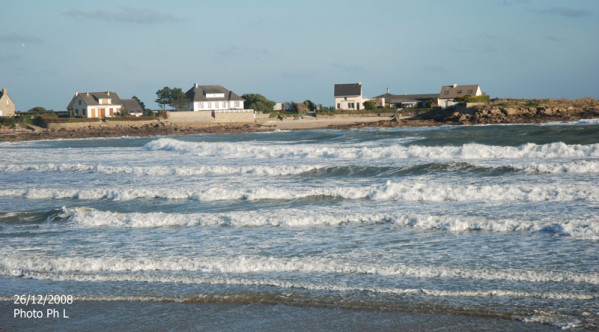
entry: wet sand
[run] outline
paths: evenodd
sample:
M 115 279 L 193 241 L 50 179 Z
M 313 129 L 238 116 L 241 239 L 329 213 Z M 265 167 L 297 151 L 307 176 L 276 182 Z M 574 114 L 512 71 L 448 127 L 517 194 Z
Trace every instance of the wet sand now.
M 313 331 L 317 330 L 352 331 L 502 331 L 558 331 L 557 327 L 508 319 L 499 318 L 444 314 L 414 313 L 342 309 L 334 308 L 298 307 L 280 304 L 231 304 L 197 303 L 129 302 L 87 302 L 83 301 L 56 308 L 60 313 L 66 312 L 69 318 L 43 318 L 39 319 L 13 318 L 13 310 L 15 306 L 12 302 L 0 302 L 0 308 L 2 315 L 0 330 L 13 331 L 81 331 L 86 330 L 109 331 L 188 331 L 195 330 L 218 331 Z M 46 308 L 34 308 L 46 312 Z

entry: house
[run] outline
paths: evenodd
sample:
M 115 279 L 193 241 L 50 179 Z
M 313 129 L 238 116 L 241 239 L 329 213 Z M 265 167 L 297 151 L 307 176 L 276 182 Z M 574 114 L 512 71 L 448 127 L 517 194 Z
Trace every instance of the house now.
M 387 89 L 387 93 L 374 98 L 379 99 L 383 99 L 385 102 L 385 107 L 392 108 L 410 108 L 417 107 L 419 108 L 430 107 L 432 103 L 436 101 L 438 94 L 409 94 L 399 95 L 391 94 L 389 89 Z
M 11 98 L 9 96 L 6 89 L 2 89 L 0 93 L 0 117 L 10 117 L 15 116 L 15 104 Z
M 116 93 L 111 91 L 104 92 L 84 92 L 82 93 L 76 92 L 66 109 L 73 115 L 81 115 L 88 118 L 97 118 L 112 117 L 121 113 L 123 106 L 122 101 Z
M 365 100 L 362 95 L 362 82 L 357 83 L 341 84 L 335 84 L 334 89 L 335 106 L 335 110 L 358 110 L 362 108 Z
M 189 100 L 189 109 L 195 112 L 202 111 L 213 111 L 236 110 L 244 110 L 244 99 L 233 92 L 228 90 L 220 85 L 207 85 L 201 86 L 196 83 L 193 87 L 186 92 L 186 95 Z
M 142 116 L 144 111 L 137 99 L 121 99 L 122 105 L 123 110 L 129 112 L 129 114 L 136 116 Z
M 447 86 L 443 86 L 440 93 L 437 98 L 437 102 L 440 107 L 443 108 L 451 107 L 457 105 L 459 102 L 455 99 L 459 97 L 470 96 L 480 96 L 483 94 L 478 84 L 472 85 L 460 85 L 455 84 Z

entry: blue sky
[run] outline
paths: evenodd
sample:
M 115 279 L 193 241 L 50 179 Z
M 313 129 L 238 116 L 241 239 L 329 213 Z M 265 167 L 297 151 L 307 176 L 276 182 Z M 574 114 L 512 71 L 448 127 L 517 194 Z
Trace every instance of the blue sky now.
M 0 87 L 7 88 L 18 109 L 25 111 L 35 106 L 64 111 L 75 91 L 116 91 L 123 99 L 136 95 L 148 106 L 157 109 L 155 92 L 164 86 L 179 87 L 186 91 L 196 82 L 202 85 L 220 84 L 239 94 L 259 93 L 274 101 L 301 101 L 309 99 L 327 106 L 333 105 L 333 87 L 335 83 L 363 82 L 364 96 L 370 97 L 385 93 L 388 87 L 392 93 L 438 93 L 443 84 L 479 84 L 491 97 L 556 98 L 599 97 L 599 0 L 478 0 L 362 1 L 316 0 L 290 1 L 259 0 L 179 1 L 130 0 L 126 1 L 6 0 L 0 6 Z

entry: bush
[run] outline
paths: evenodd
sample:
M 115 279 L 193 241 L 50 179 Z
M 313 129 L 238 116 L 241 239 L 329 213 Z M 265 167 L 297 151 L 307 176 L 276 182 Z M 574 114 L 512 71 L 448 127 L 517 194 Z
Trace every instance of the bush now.
M 376 107 L 376 102 L 372 100 L 371 100 L 364 102 L 364 107 L 368 110 L 374 110 Z

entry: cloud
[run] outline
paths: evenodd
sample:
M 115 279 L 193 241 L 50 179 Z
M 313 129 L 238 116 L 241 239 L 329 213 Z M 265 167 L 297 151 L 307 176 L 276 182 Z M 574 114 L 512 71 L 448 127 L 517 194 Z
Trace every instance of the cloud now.
M 540 14 L 549 15 L 555 15 L 570 18 L 577 18 L 586 16 L 590 14 L 590 12 L 584 10 L 571 8 L 561 7 L 552 7 L 552 8 L 544 10 L 539 11 Z
M 4 34 L 0 35 L 0 43 L 17 43 L 22 45 L 25 44 L 29 44 L 31 43 L 36 44 L 40 44 L 44 42 L 41 38 L 34 36 L 18 34 L 19 33 L 6 33 L 8 34 Z
M 75 18 L 84 19 L 92 19 L 125 23 L 144 24 L 150 24 L 172 22 L 177 22 L 182 20 L 169 14 L 161 13 L 153 9 L 148 8 L 144 9 L 132 8 L 123 8 L 119 11 L 103 10 L 88 11 L 80 10 L 71 10 L 65 13 L 67 15 Z

